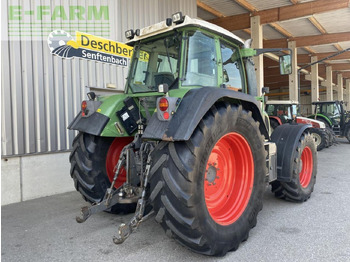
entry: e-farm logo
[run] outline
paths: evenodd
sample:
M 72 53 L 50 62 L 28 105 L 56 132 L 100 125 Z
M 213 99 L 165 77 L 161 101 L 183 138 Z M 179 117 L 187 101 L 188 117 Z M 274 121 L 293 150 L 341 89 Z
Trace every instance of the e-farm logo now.
M 109 16 L 109 6 L 99 6 L 93 5 L 89 6 L 73 5 L 69 5 L 65 6 L 61 5 L 38 5 L 30 7 L 27 7 L 19 5 L 8 5 L 9 36 L 45 36 L 56 28 L 61 28 L 66 31 L 73 33 L 77 30 L 79 30 L 103 36 L 109 36 L 110 31 Z
M 75 57 L 107 63 L 122 66 L 128 66 L 133 50 L 132 48 L 122 43 L 78 31 L 76 33 L 76 40 L 67 32 L 63 30 L 55 30 L 48 35 L 48 45 L 52 54 L 65 58 L 71 58 Z

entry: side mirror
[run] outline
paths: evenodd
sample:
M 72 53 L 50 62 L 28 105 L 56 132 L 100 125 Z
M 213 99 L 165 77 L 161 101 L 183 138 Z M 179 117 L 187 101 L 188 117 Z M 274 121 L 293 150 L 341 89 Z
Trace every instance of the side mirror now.
M 292 73 L 292 58 L 290 54 L 288 54 L 279 57 L 280 73 L 282 75 L 288 75 Z

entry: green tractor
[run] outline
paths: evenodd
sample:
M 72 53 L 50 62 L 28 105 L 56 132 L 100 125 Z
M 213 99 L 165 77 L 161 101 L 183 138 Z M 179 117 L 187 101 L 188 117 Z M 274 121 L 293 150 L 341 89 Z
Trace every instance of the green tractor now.
M 315 105 L 315 111 L 313 115 L 309 116 L 309 118 L 313 118 L 318 120 L 324 122 L 327 128 L 331 129 L 337 136 L 346 137 L 350 143 L 350 113 L 345 111 L 344 105 L 342 101 L 320 101 L 318 102 L 314 102 L 311 104 Z
M 68 127 L 79 132 L 73 143 L 73 150 L 70 156 L 71 174 L 76 188 L 92 206 L 82 208 L 78 222 L 84 222 L 89 216 L 100 211 L 123 212 L 136 212 L 129 223 L 120 225 L 113 242 L 120 245 L 143 221 L 152 216 L 164 229 L 166 234 L 190 249 L 201 254 L 221 256 L 232 250 L 236 250 L 241 242 L 247 240 L 250 229 L 256 225 L 258 212 L 262 209 L 263 196 L 267 183 L 271 184 L 276 197 L 296 202 L 304 202 L 310 197 L 315 184 L 317 169 L 317 155 L 316 146 L 308 131 L 309 126 L 295 124 L 281 125 L 269 136 L 269 120 L 267 114 L 263 112 L 259 100 L 254 66 L 251 56 L 276 50 L 255 50 L 250 48 L 250 40 L 244 43 L 237 37 L 225 29 L 201 20 L 192 19 L 179 12 L 162 22 L 139 30 L 127 30 L 126 36 L 134 50 L 124 93 L 110 96 L 97 96 L 92 92 L 88 94 L 89 100 L 82 102 L 81 111 Z

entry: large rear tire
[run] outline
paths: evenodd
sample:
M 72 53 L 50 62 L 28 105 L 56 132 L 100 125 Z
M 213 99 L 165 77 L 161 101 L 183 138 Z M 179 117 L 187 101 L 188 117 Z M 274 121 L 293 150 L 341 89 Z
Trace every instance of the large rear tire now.
M 209 255 L 224 256 L 229 250 L 236 250 L 241 242 L 247 240 L 250 229 L 256 225 L 257 215 L 262 208 L 262 201 L 266 180 L 266 153 L 264 147 L 264 139 L 259 130 L 259 125 L 255 122 L 250 113 L 235 105 L 221 103 L 213 106 L 203 118 L 188 141 L 178 142 L 160 143 L 153 156 L 154 164 L 152 168 L 150 181 L 151 189 L 150 199 L 156 213 L 156 219 L 162 226 L 168 235 L 173 237 L 183 245 L 198 253 Z
M 116 138 L 102 137 L 80 132 L 75 138 L 73 142 L 73 150 L 70 155 L 69 159 L 71 164 L 70 174 L 73 179 L 76 190 L 81 193 L 82 197 L 87 201 L 91 203 L 96 203 L 102 200 L 108 187 L 110 187 L 113 176 L 113 170 L 119 158 L 120 153 L 124 146 L 128 144 L 133 140 L 129 137 L 123 138 Z M 111 208 L 110 212 L 115 213 L 127 213 L 135 211 L 136 204 L 117 204 Z M 121 186 L 125 181 L 125 171 L 117 178 L 116 187 Z
M 313 191 L 316 180 L 317 166 L 317 153 L 316 146 L 313 139 L 309 133 L 303 133 L 299 140 L 298 146 L 295 149 L 293 156 L 293 165 L 291 178 L 291 182 L 284 182 L 276 181 L 272 182 L 272 192 L 274 192 L 276 197 L 288 200 L 294 202 L 302 202 L 307 201 L 310 197 Z

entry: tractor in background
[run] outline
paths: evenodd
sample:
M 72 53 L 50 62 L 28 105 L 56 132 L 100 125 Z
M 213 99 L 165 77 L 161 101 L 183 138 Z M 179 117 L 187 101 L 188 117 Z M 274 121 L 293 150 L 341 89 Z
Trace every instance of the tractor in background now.
M 344 103 L 341 101 L 321 101 L 317 102 L 313 102 L 312 104 L 315 105 L 315 111 L 313 115 L 307 117 L 311 119 L 316 119 L 324 123 L 326 127 L 333 131 L 336 136 L 346 137 L 350 143 L 350 112 L 347 112 L 344 107 Z
M 319 151 L 332 145 L 332 141 L 335 139 L 331 131 L 327 129 L 325 124 L 321 121 L 300 116 L 299 111 L 299 103 L 295 101 L 276 101 L 270 100 L 266 102 L 265 110 L 269 116 L 271 128 L 273 130 L 279 126 L 288 123 L 295 123 L 311 125 L 312 126 L 309 130 L 310 134 L 314 139 L 316 143 L 318 152 Z

